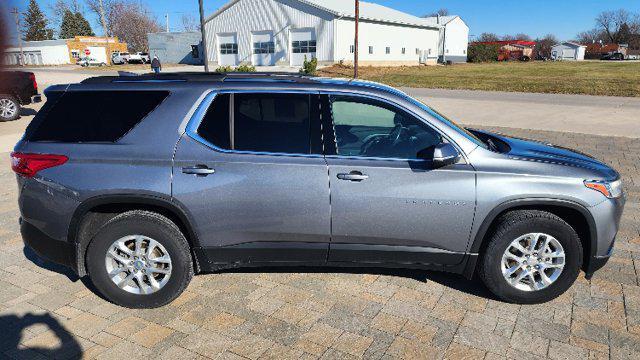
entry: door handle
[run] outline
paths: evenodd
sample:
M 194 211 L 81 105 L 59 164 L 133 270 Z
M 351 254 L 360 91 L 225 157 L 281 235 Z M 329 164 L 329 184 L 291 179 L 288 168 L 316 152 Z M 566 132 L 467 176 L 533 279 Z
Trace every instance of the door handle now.
M 337 178 L 341 180 L 356 182 L 360 182 L 368 179 L 370 177 L 358 171 L 353 171 L 347 174 L 343 173 L 337 175 Z
M 203 165 L 196 165 L 198 166 L 190 167 L 183 167 L 181 171 L 185 174 L 201 176 L 207 176 L 215 173 L 215 170 L 208 167 L 209 166 Z

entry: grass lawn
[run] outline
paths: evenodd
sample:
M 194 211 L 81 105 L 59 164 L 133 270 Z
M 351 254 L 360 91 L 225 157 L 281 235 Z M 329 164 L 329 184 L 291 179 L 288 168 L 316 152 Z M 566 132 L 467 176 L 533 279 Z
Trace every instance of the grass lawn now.
M 383 83 L 397 87 L 411 87 L 523 92 L 572 94 L 640 97 L 640 62 L 613 62 L 585 61 L 583 62 L 534 62 L 524 63 L 518 62 L 479 64 L 460 64 L 449 66 L 376 67 L 360 67 L 360 78 Z M 343 66 L 336 65 L 331 67 L 324 68 L 319 71 L 321 76 L 338 77 L 351 77 L 354 69 Z

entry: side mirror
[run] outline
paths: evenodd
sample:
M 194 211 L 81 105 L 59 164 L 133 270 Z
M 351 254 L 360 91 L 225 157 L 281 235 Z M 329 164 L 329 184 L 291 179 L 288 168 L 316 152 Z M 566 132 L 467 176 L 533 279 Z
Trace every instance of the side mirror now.
M 433 147 L 431 147 L 422 151 L 418 154 L 419 157 L 427 160 L 431 160 L 434 168 L 441 168 L 447 166 L 452 165 L 458 162 L 460 155 L 454 146 L 449 143 L 441 143 Z

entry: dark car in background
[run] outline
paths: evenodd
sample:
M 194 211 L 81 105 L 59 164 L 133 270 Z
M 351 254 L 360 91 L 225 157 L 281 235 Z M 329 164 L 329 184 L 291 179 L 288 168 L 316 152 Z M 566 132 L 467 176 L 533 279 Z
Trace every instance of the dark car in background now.
M 601 60 L 620 61 L 625 60 L 625 55 L 622 53 L 616 52 L 618 53 L 613 53 L 605 55 L 601 57 Z
M 42 101 L 38 94 L 38 87 L 35 74 L 31 72 L 13 71 L 4 71 L 0 73 L 0 121 L 9 121 L 16 120 L 20 115 L 20 106 Z

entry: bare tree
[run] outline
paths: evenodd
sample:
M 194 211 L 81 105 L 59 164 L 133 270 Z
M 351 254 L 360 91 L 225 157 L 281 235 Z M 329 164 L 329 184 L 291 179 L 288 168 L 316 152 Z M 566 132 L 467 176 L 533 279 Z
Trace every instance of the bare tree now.
M 198 20 L 192 15 L 183 15 L 181 18 L 182 30 L 187 32 L 191 32 L 200 31 L 200 25 Z
M 548 34 L 542 38 L 539 38 L 535 40 L 537 44 L 537 50 L 539 55 L 546 58 L 550 58 L 552 49 L 553 46 L 559 43 L 558 38 L 552 34 Z
M 485 32 L 486 33 L 482 33 L 478 38 L 478 41 L 481 42 L 490 42 L 499 41 L 500 39 L 497 35 L 493 33 L 489 33 Z
M 640 29 L 640 15 L 631 13 L 623 8 L 615 11 L 607 11 L 600 13 L 596 19 L 597 28 L 603 32 L 611 43 L 620 43 L 623 28 L 624 29 L 636 34 Z
M 450 14 L 449 10 L 445 8 L 441 8 L 435 12 L 427 14 L 423 16 L 424 18 L 442 16 L 446 16 L 450 15 Z
M 108 14 L 112 8 L 113 3 L 114 4 L 115 0 L 86 0 L 87 4 L 89 8 L 96 16 L 102 27 L 104 32 L 103 36 L 111 36 L 112 32 L 108 25 L 109 25 L 107 20 Z
M 155 17 L 153 17 L 148 9 L 138 3 L 127 2 L 120 0 L 112 0 L 106 16 L 108 28 L 110 29 L 112 35 L 117 37 L 128 44 L 129 50 L 134 52 L 143 51 L 148 51 L 148 44 L 147 33 L 162 32 L 162 27 Z

